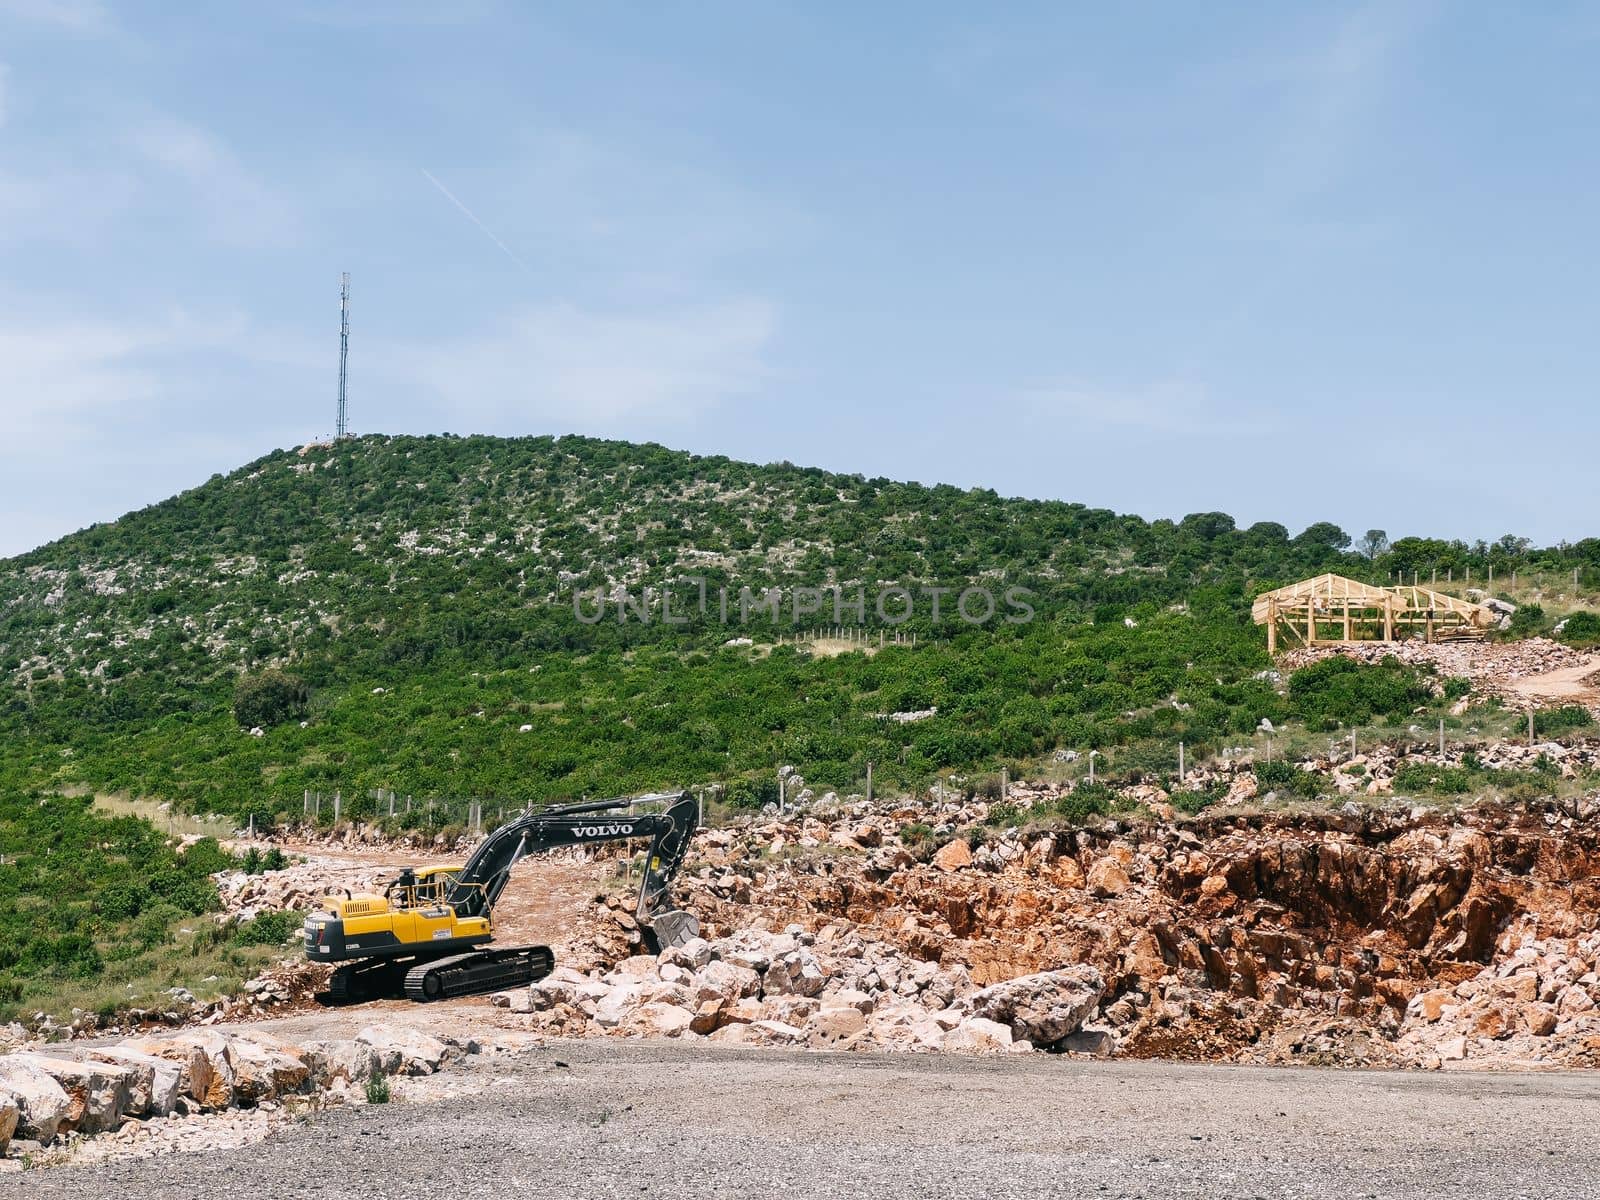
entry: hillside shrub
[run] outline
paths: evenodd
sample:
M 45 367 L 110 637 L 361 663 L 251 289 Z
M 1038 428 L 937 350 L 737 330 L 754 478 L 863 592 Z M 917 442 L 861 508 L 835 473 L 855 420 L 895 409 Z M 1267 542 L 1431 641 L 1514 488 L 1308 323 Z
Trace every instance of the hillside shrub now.
M 1576 646 L 1592 646 L 1600 644 L 1600 614 L 1587 610 L 1580 610 L 1567 617 L 1559 637 L 1563 641 Z
M 241 676 L 235 684 L 233 707 L 235 719 L 241 727 L 266 729 L 306 716 L 309 703 L 309 689 L 303 681 L 279 669 L 271 668 L 255 674 Z
M 1579 705 L 1568 705 L 1552 710 L 1545 710 L 1537 712 L 1534 717 L 1534 724 L 1537 735 L 1551 736 L 1576 729 L 1589 727 L 1595 724 L 1593 716 L 1586 707 Z
M 1403 716 L 1432 698 L 1429 686 L 1415 670 L 1391 656 L 1376 664 L 1364 664 L 1342 656 L 1331 656 L 1294 672 L 1289 679 L 1289 700 L 1292 711 L 1315 729 L 1329 729 L 1348 724 L 1364 724 L 1379 718 Z

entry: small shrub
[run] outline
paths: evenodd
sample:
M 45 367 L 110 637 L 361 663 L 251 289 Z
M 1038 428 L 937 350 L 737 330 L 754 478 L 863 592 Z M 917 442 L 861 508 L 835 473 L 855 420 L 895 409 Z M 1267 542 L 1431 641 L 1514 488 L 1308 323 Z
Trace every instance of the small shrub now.
M 1521 638 L 1530 636 L 1540 631 L 1546 623 L 1545 612 L 1540 604 L 1527 604 L 1518 608 L 1512 615 L 1509 625 L 1509 633 L 1514 637 Z
M 1302 770 L 1293 764 L 1282 760 L 1255 763 L 1254 770 L 1260 789 L 1284 792 L 1307 799 L 1313 799 L 1321 793 L 1324 783 L 1315 773 Z
M 759 810 L 767 804 L 777 804 L 779 797 L 778 783 L 773 777 L 763 777 L 757 780 L 742 779 L 733 781 L 729 786 L 726 793 L 726 802 L 731 808 L 747 810 Z
M 1591 646 L 1600 644 L 1600 614 L 1586 610 L 1580 610 L 1567 617 L 1559 637 L 1564 641 L 1575 646 Z
M 1447 795 L 1464 794 L 1472 790 L 1474 783 L 1473 772 L 1464 767 L 1446 767 L 1417 763 L 1401 765 L 1395 772 L 1394 785 L 1396 792 L 1428 792 Z
M 233 706 L 235 718 L 242 728 L 260 727 L 264 729 L 304 716 L 309 707 L 309 689 L 304 682 L 282 670 L 273 668 L 251 675 L 241 676 L 236 684 Z
M 391 1098 L 389 1081 L 387 1076 L 380 1073 L 369 1078 L 365 1086 L 366 1101 L 370 1104 L 387 1104 Z
M 1590 727 L 1594 724 L 1593 715 L 1582 705 L 1567 705 L 1558 709 L 1539 712 L 1535 714 L 1534 720 L 1536 732 L 1548 736 L 1574 729 Z
M 1391 656 L 1376 664 L 1363 664 L 1341 656 L 1329 657 L 1292 673 L 1288 686 L 1290 708 L 1312 728 L 1326 730 L 1345 724 L 1364 724 L 1377 718 L 1403 716 L 1431 699 L 1431 690 L 1418 672 Z
M 1106 784 L 1098 782 L 1094 783 L 1080 782 L 1074 790 L 1059 797 L 1052 806 L 1054 813 L 1069 823 L 1080 824 L 1098 816 L 1103 816 L 1110 812 L 1115 795 Z
M 1007 826 L 1021 823 L 1024 816 L 1023 810 L 1013 802 L 994 803 L 989 808 L 985 823 L 992 826 Z
M 299 932 L 304 920 L 304 914 L 295 911 L 286 910 L 262 913 L 250 921 L 242 923 L 236 927 L 232 940 L 236 946 L 278 946 L 289 940 Z
M 1170 802 L 1177 810 L 1189 815 L 1195 815 L 1222 798 L 1226 790 L 1220 786 L 1206 789 L 1192 789 L 1175 792 L 1170 795 Z

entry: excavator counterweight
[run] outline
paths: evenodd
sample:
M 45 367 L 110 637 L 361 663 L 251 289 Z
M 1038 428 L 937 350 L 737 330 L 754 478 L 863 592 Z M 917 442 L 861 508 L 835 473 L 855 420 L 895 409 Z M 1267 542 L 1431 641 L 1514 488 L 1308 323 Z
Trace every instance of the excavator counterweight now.
M 527 855 L 562 846 L 651 839 L 635 911 L 639 924 L 661 945 L 680 944 L 699 931 L 693 914 L 671 908 L 669 892 L 697 824 L 697 801 L 687 792 L 597 801 L 542 809 L 501 825 L 485 838 L 463 865 L 404 869 L 381 895 L 328 896 L 305 923 L 305 951 L 309 961 L 341 964 L 330 980 L 329 999 L 339 1002 L 401 994 L 423 1001 L 504 989 L 535 981 L 554 969 L 554 953 L 546 946 L 492 947 L 491 915 L 515 864 Z

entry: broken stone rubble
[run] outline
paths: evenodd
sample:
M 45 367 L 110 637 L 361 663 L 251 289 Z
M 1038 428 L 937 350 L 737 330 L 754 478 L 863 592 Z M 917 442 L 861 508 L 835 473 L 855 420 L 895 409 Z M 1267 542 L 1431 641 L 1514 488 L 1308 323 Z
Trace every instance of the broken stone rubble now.
M 91 1047 L 80 1057 L 68 1057 L 68 1046 L 51 1053 L 23 1051 L 0 1055 L 0 1157 L 14 1137 L 41 1148 L 70 1135 L 91 1135 L 128 1130 L 132 1123 L 273 1105 L 289 1099 L 332 1093 L 345 1099 L 353 1088 L 378 1075 L 427 1076 L 458 1055 L 479 1052 L 478 1041 L 436 1036 L 408 1025 L 372 1025 L 363 1029 L 352 1039 L 291 1044 L 260 1030 L 194 1029 L 161 1038 L 135 1038 L 117 1045 Z

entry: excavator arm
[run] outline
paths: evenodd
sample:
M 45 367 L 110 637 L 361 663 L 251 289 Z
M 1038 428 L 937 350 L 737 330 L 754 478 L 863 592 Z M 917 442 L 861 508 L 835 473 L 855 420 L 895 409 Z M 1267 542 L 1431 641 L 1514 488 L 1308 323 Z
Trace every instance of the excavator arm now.
M 642 926 L 651 924 L 667 906 L 672 882 L 682 862 L 697 823 L 697 802 L 688 792 L 598 801 L 545 809 L 499 826 L 479 845 L 458 874 L 445 902 L 461 917 L 487 916 L 506 886 L 512 867 L 526 855 L 559 847 L 651 838 L 635 913 Z

